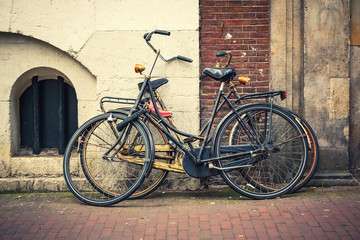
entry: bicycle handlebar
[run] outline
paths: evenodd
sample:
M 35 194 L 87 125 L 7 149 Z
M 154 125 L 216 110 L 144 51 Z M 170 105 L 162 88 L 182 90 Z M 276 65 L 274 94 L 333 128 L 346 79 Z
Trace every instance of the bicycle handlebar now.
M 193 60 L 189 58 L 182 56 L 178 55 L 180 56 L 177 56 L 177 59 L 191 63 Z
M 167 31 L 161 30 L 156 30 L 155 31 L 148 33 L 146 33 L 144 34 L 144 38 L 147 42 L 151 40 L 152 34 L 157 34 L 170 36 L 171 33 Z
M 216 53 L 216 57 L 220 57 L 224 56 L 228 54 L 228 52 L 218 52 L 220 53 Z
M 154 33 L 157 34 L 165 35 L 170 36 L 170 32 L 169 31 L 161 30 L 155 30 Z
M 154 34 L 158 34 L 163 35 L 170 36 L 171 33 L 169 31 L 161 30 L 156 30 L 154 31 L 149 33 L 145 33 L 144 36 L 144 38 L 146 42 L 153 51 L 157 54 L 159 54 L 160 58 L 164 61 L 166 62 L 170 62 L 176 59 L 191 63 L 193 60 L 189 58 L 182 56 L 179 55 L 171 58 L 170 59 L 166 59 L 160 54 L 160 50 L 155 49 L 153 45 L 150 42 L 153 33 Z

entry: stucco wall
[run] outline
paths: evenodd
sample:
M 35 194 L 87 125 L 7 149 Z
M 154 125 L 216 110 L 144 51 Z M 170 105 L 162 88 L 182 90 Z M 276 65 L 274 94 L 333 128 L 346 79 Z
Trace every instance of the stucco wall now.
M 156 29 L 169 30 L 172 36 L 153 35 L 152 42 L 156 48 L 160 48 L 166 59 L 178 54 L 194 59 L 193 63 L 175 62 L 168 64 L 159 62 L 152 76 L 169 78 L 169 83 L 161 88 L 160 92 L 174 115 L 174 122 L 182 130 L 195 133 L 199 130 L 199 40 L 199 6 L 197 1 L 190 0 L 178 1 L 156 0 L 125 1 L 111 0 L 105 2 L 97 0 L 75 1 L 71 0 L 61 1 L 40 0 L 36 1 L 14 0 L 0 1 L 0 109 L 2 116 L 0 120 L 0 178 L 11 177 L 13 182 L 6 187 L 1 183 L 3 190 L 13 190 L 20 187 L 31 189 L 38 188 L 46 188 L 40 178 L 45 171 L 35 171 L 39 166 L 52 165 L 48 175 L 54 178 L 48 186 L 59 189 L 56 178 L 61 182 L 61 157 L 24 158 L 15 156 L 19 145 L 19 121 L 18 98 L 30 84 L 32 76 L 37 75 L 45 79 L 49 73 L 61 76 L 74 87 L 78 100 L 78 112 L 79 124 L 98 113 L 98 101 L 102 96 L 136 97 L 138 83 L 144 79 L 133 72 L 134 63 L 144 64 L 149 70 L 155 55 L 142 38 L 145 33 Z M 20 179 L 33 178 L 31 184 Z
M 305 64 L 304 75 L 304 96 L 305 116 L 311 121 L 314 128 L 317 132 L 317 136 L 321 147 L 320 156 L 322 160 L 319 164 L 319 169 L 348 170 L 348 161 L 341 161 L 341 159 L 348 159 L 349 121 L 349 108 L 350 46 L 349 42 L 350 36 L 350 1 L 305 1 L 305 15 L 304 26 L 306 30 L 304 38 L 305 44 L 305 53 L 304 60 Z
M 170 64 L 160 63 L 153 76 L 166 77 L 170 79 L 169 89 L 177 89 L 178 85 L 187 86 L 179 94 L 179 99 L 171 98 L 170 108 L 176 112 L 189 112 L 193 115 L 183 122 L 191 121 L 192 126 L 184 129 L 195 132 L 197 131 L 196 118 L 195 112 L 198 112 L 198 76 L 199 56 L 198 29 L 199 25 L 198 2 L 190 0 L 180 1 L 168 1 L 164 0 L 150 1 L 121 1 L 113 0 L 104 2 L 100 1 L 53 1 L 43 0 L 32 2 L 21 0 L 0 1 L 0 16 L 3 20 L 0 24 L 0 31 L 17 33 L 41 40 L 73 56 L 74 59 L 84 66 L 97 78 L 97 96 L 121 94 L 125 97 L 133 97 L 136 92 L 137 83 L 143 79 L 134 73 L 133 69 L 134 63 L 140 63 L 150 68 L 154 54 L 147 46 L 143 38 L 144 33 L 156 29 L 164 29 L 172 32 L 171 37 L 157 36 L 153 38 L 154 45 L 160 49 L 166 58 L 181 54 L 195 60 L 190 64 L 175 62 Z M 164 89 L 163 94 L 169 96 L 174 96 L 174 91 L 169 94 Z M 195 117 L 195 121 L 190 120 Z

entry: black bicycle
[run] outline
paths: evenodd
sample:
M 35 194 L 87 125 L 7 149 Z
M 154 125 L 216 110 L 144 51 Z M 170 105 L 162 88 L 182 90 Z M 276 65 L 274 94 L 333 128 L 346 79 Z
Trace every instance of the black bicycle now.
M 302 178 L 305 171 L 308 159 L 309 136 L 301 123 L 299 123 L 291 112 L 274 104 L 274 97 L 286 98 L 286 91 L 276 91 L 242 96 L 240 100 L 233 102 L 224 93 L 225 84 L 230 84 L 236 75 L 235 69 L 230 67 L 218 68 L 206 68 L 203 73 L 221 83 L 209 122 L 201 135 L 188 134 L 179 130 L 173 125 L 168 112 L 161 105 L 155 90 L 167 82 L 167 79 L 149 80 L 158 58 L 168 62 L 178 60 L 193 62 L 189 58 L 178 56 L 166 60 L 150 42 L 153 34 L 170 35 L 170 32 L 157 30 L 144 35 L 144 39 L 156 55 L 153 65 L 141 84 L 138 97 L 134 99 L 111 98 L 111 101 L 130 103 L 132 108 L 110 110 L 87 121 L 74 133 L 67 146 L 64 158 L 64 174 L 67 185 L 76 197 L 87 204 L 104 206 L 116 203 L 126 199 L 138 190 L 145 178 L 151 178 L 153 170 L 164 174 L 169 171 L 186 173 L 193 177 L 205 177 L 220 174 L 227 184 L 241 194 L 256 199 L 264 199 L 278 197 L 292 190 Z M 226 109 L 227 113 L 212 131 L 215 117 L 221 109 Z M 161 176 L 149 187 L 145 187 L 141 195 L 147 194 L 160 184 Z M 239 106 L 239 102 L 244 99 L 266 99 L 265 102 L 243 104 Z M 142 74 L 145 69 L 142 65 L 135 65 L 135 71 Z

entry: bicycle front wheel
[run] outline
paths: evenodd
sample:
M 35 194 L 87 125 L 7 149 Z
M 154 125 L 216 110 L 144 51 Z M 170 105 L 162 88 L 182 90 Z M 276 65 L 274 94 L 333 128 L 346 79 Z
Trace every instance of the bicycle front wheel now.
M 303 131 L 297 122 L 285 111 L 278 108 L 272 108 L 267 104 L 254 104 L 239 109 L 235 112 L 228 114 L 219 125 L 214 144 L 214 156 L 220 158 L 217 162 L 222 177 L 226 183 L 236 191 L 248 197 L 256 199 L 265 199 L 278 197 L 288 192 L 295 186 L 302 176 L 304 172 L 307 159 L 306 137 Z
M 70 140 L 66 149 L 64 157 L 64 176 L 67 184 L 72 193 L 80 200 L 90 205 L 105 206 L 117 203 L 125 199 L 135 192 L 142 182 L 150 166 L 151 158 L 151 142 L 148 131 L 142 125 L 139 121 L 132 121 L 124 131 L 121 140 L 111 152 L 105 155 L 113 145 L 121 134 L 116 129 L 116 124 L 126 119 L 126 115 L 115 113 L 106 113 L 97 116 L 88 121 L 79 128 L 74 134 Z

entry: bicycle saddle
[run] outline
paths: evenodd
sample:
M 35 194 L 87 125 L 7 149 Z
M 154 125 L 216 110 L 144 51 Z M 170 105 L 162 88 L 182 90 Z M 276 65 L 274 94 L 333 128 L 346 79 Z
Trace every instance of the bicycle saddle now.
M 211 77 L 216 80 L 223 82 L 227 82 L 232 80 L 236 75 L 235 69 L 233 68 L 205 68 L 203 73 Z
M 168 79 L 162 78 L 158 79 L 155 80 L 151 81 L 150 80 L 150 84 L 153 89 L 154 90 L 155 90 L 161 86 L 167 83 L 168 81 Z M 139 90 L 141 90 L 141 88 L 143 84 L 143 82 L 140 82 L 138 85 Z

